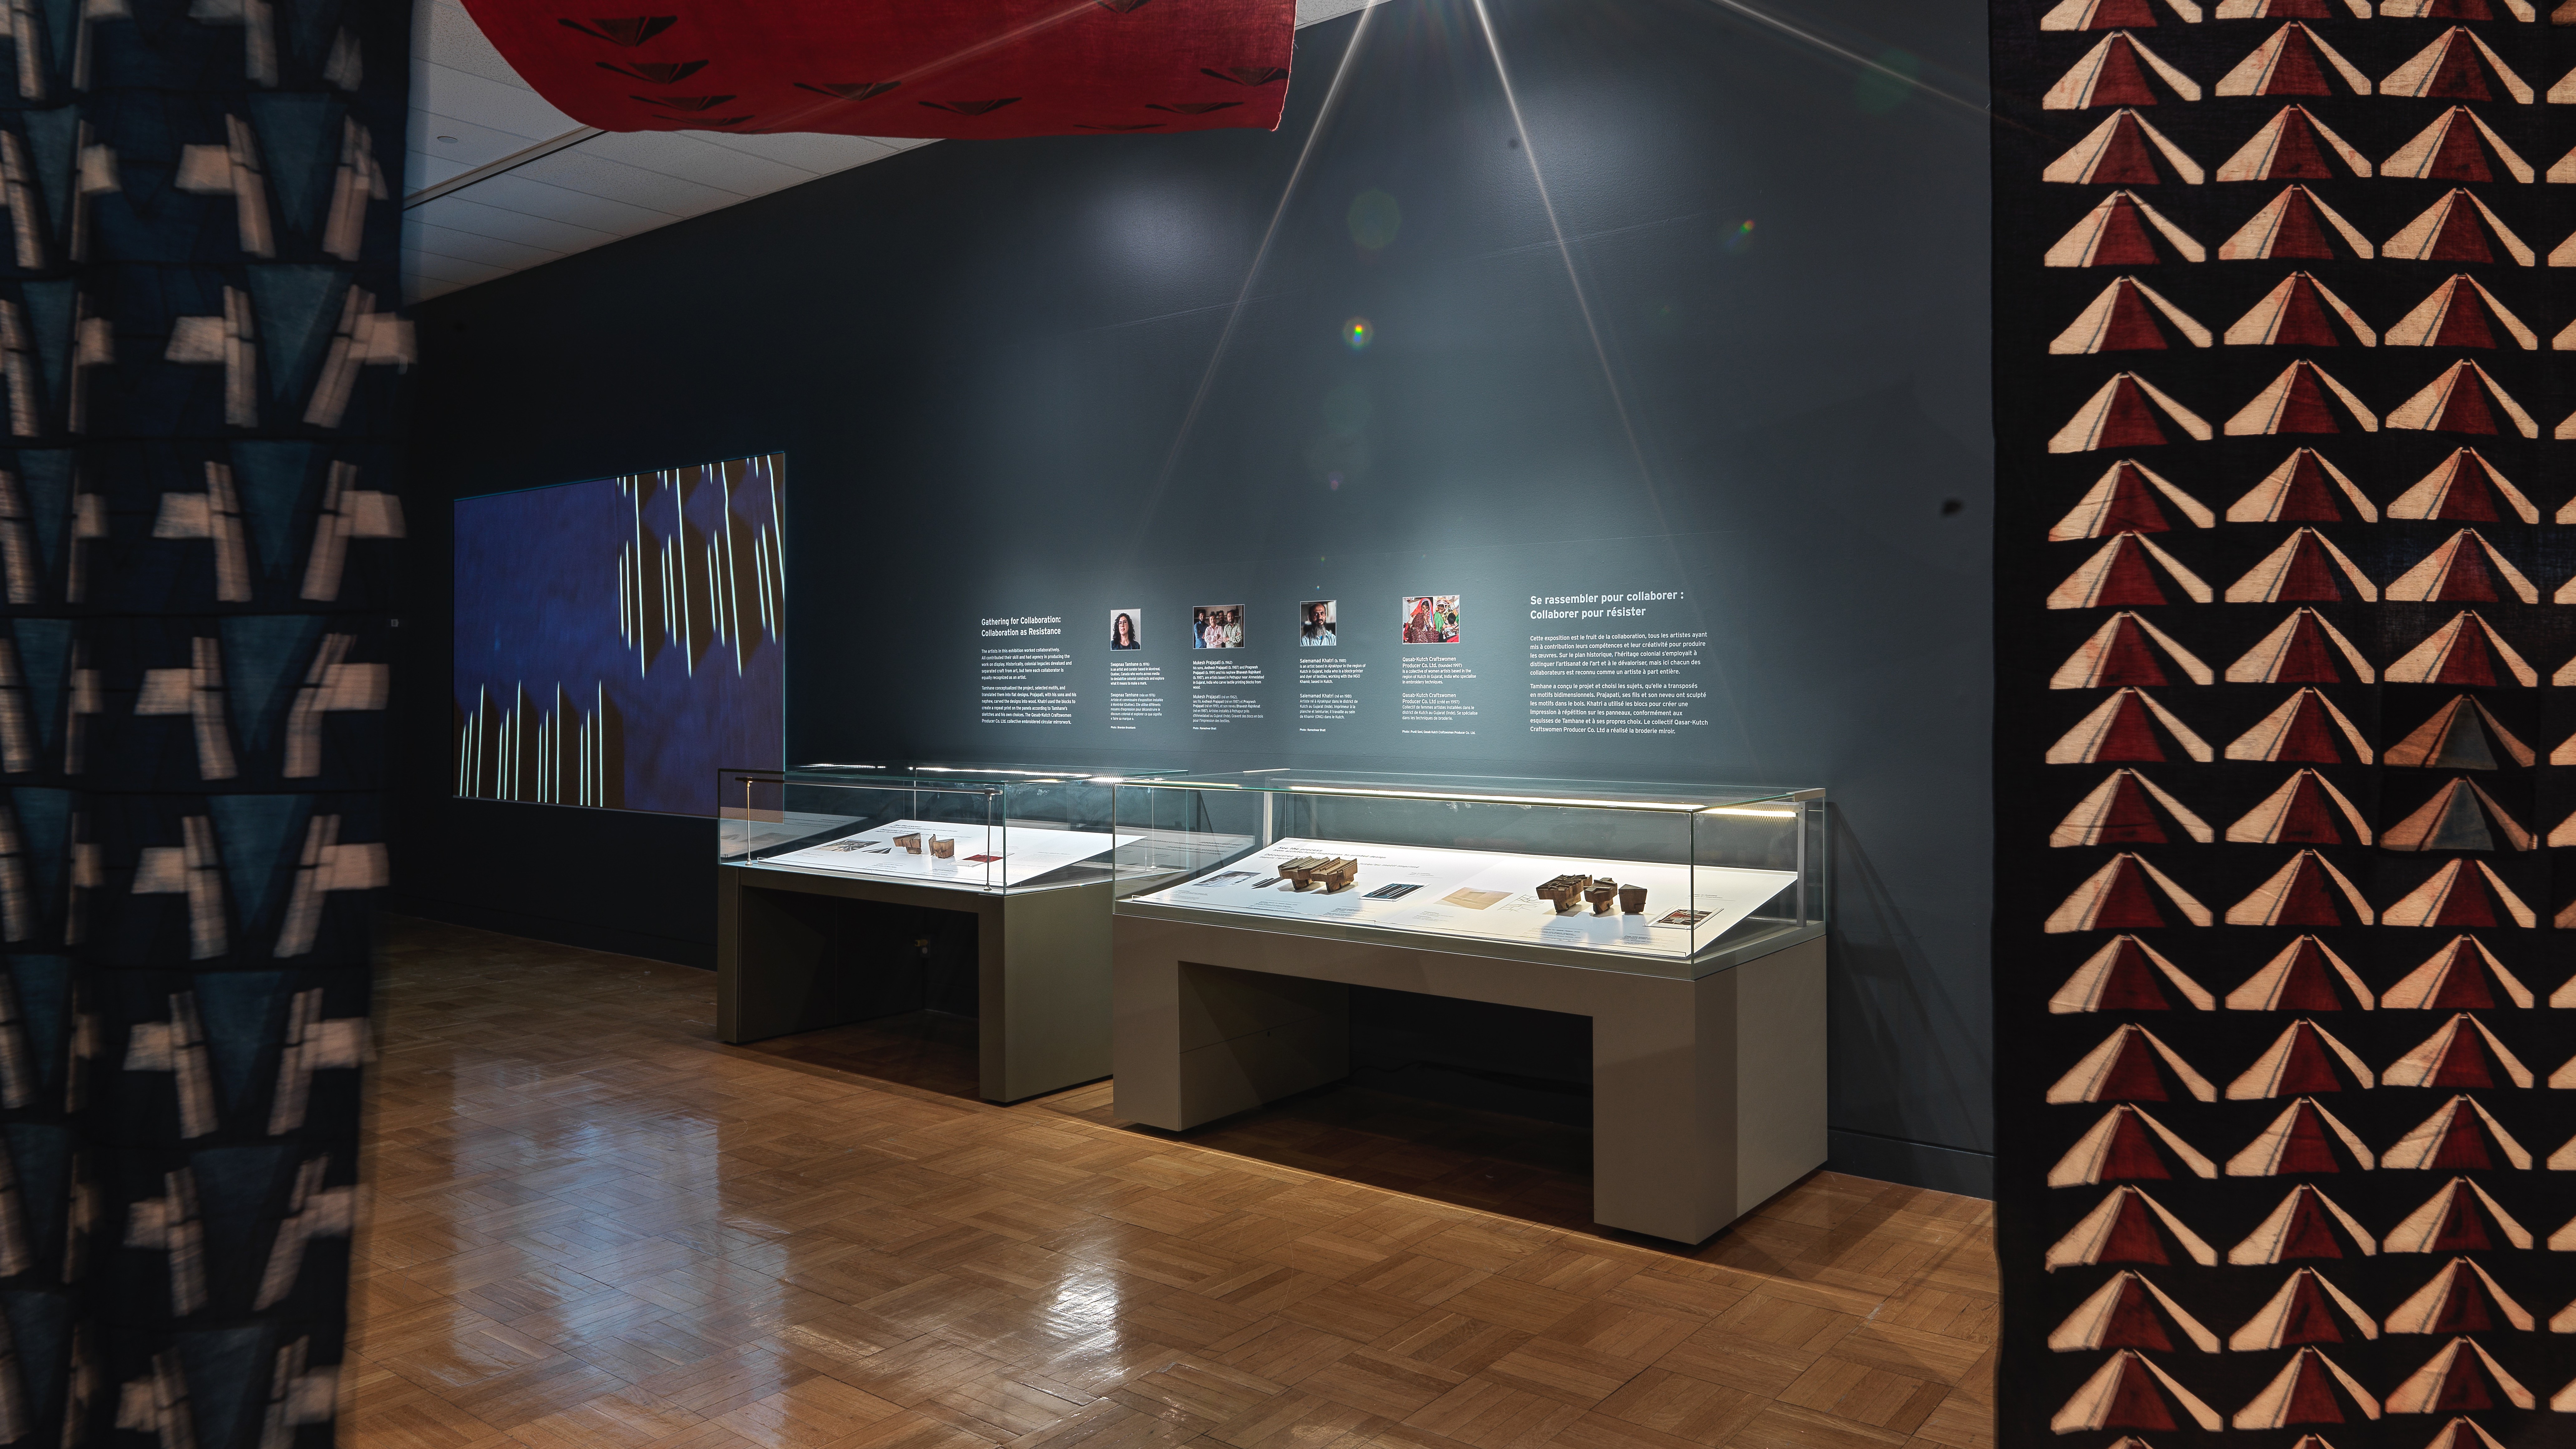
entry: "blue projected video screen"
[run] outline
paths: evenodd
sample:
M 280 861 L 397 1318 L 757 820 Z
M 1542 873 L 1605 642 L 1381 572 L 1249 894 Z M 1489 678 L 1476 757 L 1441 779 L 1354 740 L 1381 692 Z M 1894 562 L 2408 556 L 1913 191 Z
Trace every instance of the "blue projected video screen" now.
M 458 796 L 689 814 L 715 815 L 720 768 L 778 768 L 783 750 L 783 578 L 781 532 L 783 453 L 461 499 L 455 504 L 454 766 Z

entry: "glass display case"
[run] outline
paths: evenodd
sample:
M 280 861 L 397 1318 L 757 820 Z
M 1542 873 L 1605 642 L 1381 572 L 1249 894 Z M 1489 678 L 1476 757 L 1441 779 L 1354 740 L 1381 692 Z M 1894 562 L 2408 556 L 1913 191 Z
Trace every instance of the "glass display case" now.
M 1117 912 L 1271 931 L 1411 944 L 1663 976 L 1697 976 L 1821 933 L 1827 907 L 1823 789 L 1276 770 L 1121 779 L 1110 784 L 1109 863 Z
M 993 894 L 1044 891 L 1111 881 L 1111 850 L 1143 838 L 1112 829 L 1113 784 L 1135 775 L 1026 766 L 889 762 L 805 765 L 782 770 L 730 769 L 719 772 L 720 863 Z

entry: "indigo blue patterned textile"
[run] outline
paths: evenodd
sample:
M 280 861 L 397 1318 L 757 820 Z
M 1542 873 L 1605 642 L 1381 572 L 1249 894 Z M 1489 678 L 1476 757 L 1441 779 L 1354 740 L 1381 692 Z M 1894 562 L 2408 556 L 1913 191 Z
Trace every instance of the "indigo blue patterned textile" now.
M 389 554 L 404 527 L 393 487 L 399 387 L 413 344 L 395 309 L 409 7 L 361 0 L 7 0 L 0 21 L 0 416 L 10 436 L 0 452 L 0 938 L 0 1443 L 262 1449 L 328 1444 L 347 1323 L 347 1278 L 369 990 L 368 893 L 387 878 L 381 804 Z

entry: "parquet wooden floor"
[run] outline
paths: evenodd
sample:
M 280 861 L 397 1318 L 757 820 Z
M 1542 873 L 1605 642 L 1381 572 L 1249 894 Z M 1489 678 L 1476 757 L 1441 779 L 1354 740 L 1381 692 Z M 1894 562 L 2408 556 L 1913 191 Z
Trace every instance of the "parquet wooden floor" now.
M 1565 1168 L 1543 1144 L 1521 1182 L 1476 1184 L 1466 1164 L 1512 1157 L 1424 1142 L 1425 1164 L 1357 1183 L 1294 1165 L 1405 1156 L 1399 1107 L 1260 1114 L 1180 1139 L 1116 1127 L 1097 1087 L 1004 1109 L 816 1062 L 715 1044 L 710 973 L 439 925 L 395 920 L 387 937 L 352 1360 L 344 1381 L 344 1442 L 366 1449 L 747 1449 L 1668 1449 L 1990 1449 L 1995 1281 L 1987 1204 L 1821 1173 L 1695 1251 L 1603 1237 L 1524 1190 Z
M 1345 1084 L 1305 1093 L 1190 1133 L 1190 1144 L 1591 1234 L 1590 1133 L 1554 1124 L 1453 1107 Z M 975 1025 L 968 1020 L 922 1012 L 766 1040 L 748 1050 L 969 1100 L 978 1092 Z M 1102 1125 L 1115 1125 L 1112 1085 L 1104 1080 L 1030 1104 Z

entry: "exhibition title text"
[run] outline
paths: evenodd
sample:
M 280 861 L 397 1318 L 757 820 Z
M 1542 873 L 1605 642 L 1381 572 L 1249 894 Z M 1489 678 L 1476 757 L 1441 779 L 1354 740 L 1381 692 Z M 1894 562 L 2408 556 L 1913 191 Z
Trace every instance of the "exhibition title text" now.
M 1062 616 L 1019 616 L 1015 617 L 985 618 L 980 621 L 982 637 L 1050 636 L 1062 634 Z
M 1530 596 L 1530 619 L 1580 619 L 1641 617 L 1648 611 L 1641 607 L 1620 607 L 1653 602 L 1675 601 L 1684 597 L 1686 591 L 1642 591 L 1629 593 L 1577 594 L 1546 596 Z M 1548 607 L 1564 605 L 1602 605 L 1596 608 Z

